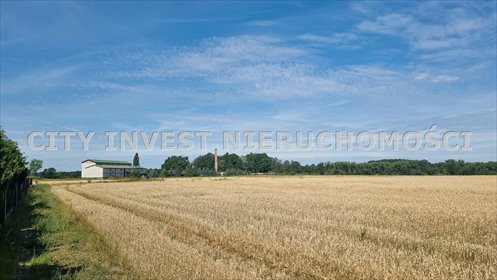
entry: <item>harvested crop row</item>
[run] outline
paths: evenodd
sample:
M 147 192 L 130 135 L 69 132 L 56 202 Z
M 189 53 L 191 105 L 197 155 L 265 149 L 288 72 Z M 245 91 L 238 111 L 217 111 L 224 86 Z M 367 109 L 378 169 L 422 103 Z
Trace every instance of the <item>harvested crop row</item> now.
M 497 255 L 493 249 L 497 243 L 495 230 L 497 210 L 495 177 L 281 177 L 243 178 L 221 179 L 169 179 L 163 182 L 140 182 L 75 185 L 55 188 L 56 193 L 79 201 L 81 209 L 90 218 L 96 214 L 93 205 L 97 205 L 110 222 L 114 222 L 114 215 L 125 215 L 143 223 L 141 235 L 137 232 L 135 236 L 143 241 L 146 236 L 162 248 L 173 247 L 186 275 L 219 278 L 220 274 L 232 278 L 292 278 L 323 279 L 418 278 L 493 279 L 496 274 Z M 134 223 L 121 217 L 124 226 L 113 235 L 105 234 L 117 245 Z M 175 270 L 176 265 L 150 260 L 156 264 L 151 268 L 136 266 L 145 273 L 155 270 Z M 191 270 L 195 265 L 210 262 L 221 263 L 215 270 Z M 120 251 L 129 259 L 142 260 L 147 255 L 128 249 Z M 94 218 L 101 223 L 102 232 L 106 231 L 104 218 Z M 169 276 L 164 272 L 153 272 L 150 277 Z M 107 209 L 112 209 L 113 214 L 106 213 Z M 196 257 L 189 255 L 196 250 Z

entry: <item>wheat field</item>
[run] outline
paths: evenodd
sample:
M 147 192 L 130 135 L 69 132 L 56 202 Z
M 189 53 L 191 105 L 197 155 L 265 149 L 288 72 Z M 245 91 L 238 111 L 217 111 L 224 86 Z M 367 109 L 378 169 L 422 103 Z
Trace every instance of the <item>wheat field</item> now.
M 90 224 L 141 279 L 497 279 L 497 176 L 440 177 L 320 176 L 286 177 L 256 176 L 252 177 L 178 178 L 155 181 L 93 183 L 53 186 L 52 191 Z

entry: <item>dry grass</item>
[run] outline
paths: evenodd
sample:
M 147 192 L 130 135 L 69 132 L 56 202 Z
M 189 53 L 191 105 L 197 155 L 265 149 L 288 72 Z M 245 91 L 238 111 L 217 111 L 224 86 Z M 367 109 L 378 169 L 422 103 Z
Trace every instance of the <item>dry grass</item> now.
M 97 183 L 103 183 L 116 182 L 131 181 L 131 180 L 127 178 L 107 179 L 78 179 L 74 178 L 62 179 L 47 179 L 42 178 L 38 179 L 34 179 L 34 183 L 37 184 L 47 184 L 53 186 L 58 186 L 63 185 L 65 186 L 71 184 L 78 184 Z
M 118 253 L 125 257 L 142 278 L 157 279 L 361 279 L 497 279 L 497 219 L 497 178 L 493 176 L 465 177 L 312 177 L 297 177 L 186 178 L 147 182 L 77 184 L 53 187 L 53 191 L 91 224 Z

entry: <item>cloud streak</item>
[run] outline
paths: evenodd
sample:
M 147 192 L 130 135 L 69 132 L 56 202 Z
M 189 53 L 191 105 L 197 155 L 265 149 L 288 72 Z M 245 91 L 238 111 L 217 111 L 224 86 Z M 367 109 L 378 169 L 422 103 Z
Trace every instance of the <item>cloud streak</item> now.
M 468 9 L 446 9 L 440 12 L 440 17 L 433 22 L 424 22 L 419 19 L 422 17 L 415 17 L 411 14 L 399 13 L 392 13 L 379 16 L 373 19 L 364 20 L 357 24 L 357 29 L 362 32 L 401 37 L 405 39 L 413 49 L 432 51 L 442 49 L 459 49 L 482 43 L 487 40 L 487 35 L 495 33 L 491 30 L 495 28 L 495 13 L 484 16 L 479 15 Z
M 259 36 L 234 36 L 236 37 L 216 38 L 203 41 L 196 47 L 159 51 L 130 52 L 118 53 L 106 60 L 109 70 L 107 74 L 109 78 L 129 80 L 176 81 L 188 80 L 194 84 L 200 84 L 214 92 L 222 92 L 236 96 L 253 97 L 262 97 L 282 99 L 296 97 L 302 97 L 373 93 L 380 94 L 409 81 L 405 77 L 409 71 L 402 69 L 391 69 L 374 65 L 353 65 L 341 66 L 323 63 L 323 59 L 316 56 L 313 50 L 305 46 L 293 45 L 279 37 Z M 335 38 L 353 38 L 344 33 Z
M 459 80 L 459 77 L 455 76 L 447 75 L 439 75 L 435 77 L 434 77 L 432 81 L 435 82 L 453 82 Z
M 497 75 L 495 67 L 495 6 L 483 2 L 419 3 L 386 4 L 379 2 L 327 3 L 323 2 L 284 5 L 285 9 L 276 9 L 277 4 L 247 3 L 242 6 L 228 3 L 189 4 L 187 9 L 176 3 L 158 2 L 152 6 L 123 3 L 119 11 L 109 4 L 79 2 L 29 5 L 10 2 L 2 5 L 1 63 L 1 125 L 13 139 L 24 143 L 28 132 L 34 130 L 75 130 L 103 132 L 107 130 L 146 131 L 175 129 L 208 130 L 323 130 L 330 129 L 353 130 L 425 130 L 435 122 L 445 129 L 471 130 L 478 145 L 474 153 L 459 155 L 465 159 L 491 160 L 495 154 L 495 79 Z M 288 158 L 363 159 L 379 156 L 447 158 L 449 154 L 394 154 L 390 155 L 346 154 L 338 156 L 316 152 L 302 155 L 288 154 Z M 57 159 L 48 161 L 57 168 L 68 165 L 56 165 L 59 159 L 69 157 L 77 163 L 85 154 L 46 154 L 46 158 Z M 156 167 L 167 155 L 150 153 Z M 125 154 L 108 155 L 123 158 Z M 31 15 L 25 21 L 22 14 Z
M 359 38 L 356 34 L 346 32 L 344 33 L 335 33 L 330 36 L 326 36 L 311 34 L 309 33 L 300 35 L 296 38 L 303 40 L 311 42 L 327 44 L 338 45 L 342 45 L 347 44 L 356 43 Z

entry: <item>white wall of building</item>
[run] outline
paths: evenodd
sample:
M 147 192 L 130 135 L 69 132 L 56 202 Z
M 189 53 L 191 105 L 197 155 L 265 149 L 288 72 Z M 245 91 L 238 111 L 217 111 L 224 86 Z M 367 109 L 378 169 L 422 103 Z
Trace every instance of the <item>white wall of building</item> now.
M 93 162 L 90 161 L 86 161 L 82 163 L 81 176 L 83 178 L 103 178 L 103 168 L 98 166 Z

